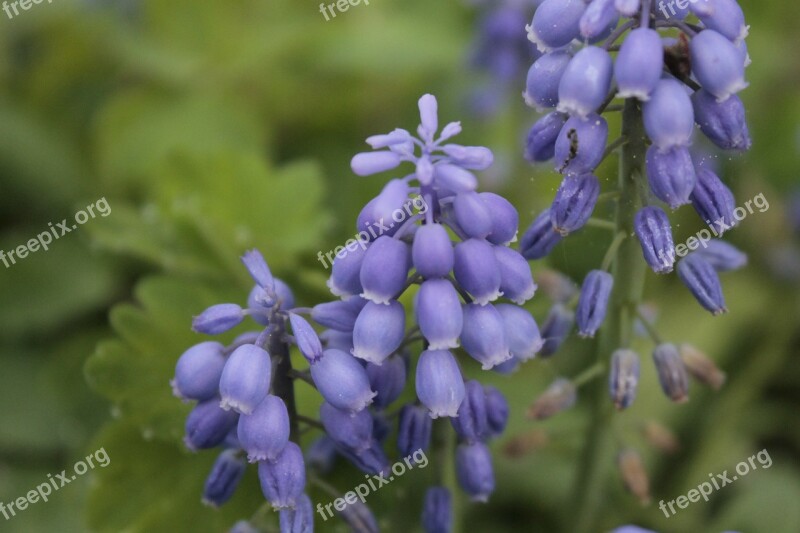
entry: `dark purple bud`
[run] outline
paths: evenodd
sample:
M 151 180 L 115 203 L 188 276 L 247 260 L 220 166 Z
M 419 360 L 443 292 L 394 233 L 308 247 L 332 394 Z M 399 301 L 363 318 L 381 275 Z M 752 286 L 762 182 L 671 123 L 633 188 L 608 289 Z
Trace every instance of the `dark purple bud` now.
M 457 193 L 453 205 L 456 222 L 468 237 L 483 239 L 491 233 L 492 227 L 492 222 L 491 212 L 481 198 L 479 194 L 473 191 Z
M 528 409 L 527 417 L 530 419 L 543 420 L 551 417 L 574 406 L 577 400 L 577 390 L 573 382 L 565 378 L 557 378 L 536 400 Z
M 322 356 L 322 346 L 319 338 L 314 330 L 306 320 L 298 315 L 290 312 L 289 317 L 293 334 L 298 347 L 301 352 L 309 362 L 314 362 Z
M 236 426 L 239 415 L 233 411 L 226 411 L 219 407 L 219 398 L 213 398 L 197 404 L 188 416 L 186 421 L 184 442 L 187 448 L 193 451 L 215 447 L 222 443 L 232 428 Z
M 673 147 L 668 149 L 662 149 L 653 144 L 647 151 L 646 158 L 647 177 L 650 188 L 654 195 L 674 209 L 690 203 L 690 197 L 697 181 L 695 168 L 688 148 L 680 146 Z
M 422 352 L 417 363 L 415 384 L 417 397 L 428 409 L 432 418 L 443 416 L 451 417 L 457 416 L 457 412 L 465 394 L 464 383 L 458 364 L 451 352 L 444 350 L 427 350 Z
M 458 347 L 463 324 L 463 319 L 460 300 L 457 291 L 449 280 L 441 279 L 430 279 L 422 283 L 416 299 L 416 312 L 417 322 L 423 335 L 429 344 L 429 348 L 434 350 Z
M 456 245 L 455 250 L 454 275 L 459 285 L 471 295 L 476 303 L 483 305 L 500 297 L 501 273 L 492 249 L 493 245 L 482 239 L 469 239 Z
M 653 352 L 653 358 L 656 368 L 660 384 L 665 394 L 673 401 L 677 403 L 682 403 L 688 401 L 688 375 L 686 369 L 676 345 L 665 343 L 657 346 Z
M 357 468 L 363 472 L 370 474 L 378 474 L 382 473 L 386 475 L 390 468 L 390 464 L 386 455 L 381 446 L 373 439 L 371 446 L 357 454 L 352 451 L 344 448 L 339 449 L 340 453 Z
M 570 54 L 566 52 L 554 52 L 543 55 L 533 63 L 527 74 L 526 91 L 522 94 L 527 105 L 538 109 L 553 108 L 558 104 L 558 89 L 561 78 L 571 58 Z
M 398 420 L 398 427 L 397 442 L 398 450 L 403 457 L 409 456 L 418 450 L 426 450 L 430 447 L 432 428 L 432 419 L 429 415 L 428 411 L 425 407 L 408 404 L 401 409 Z
M 383 409 L 387 407 L 397 399 L 404 389 L 407 377 L 407 360 L 401 356 L 393 356 L 384 361 L 382 365 L 377 365 L 367 362 L 366 369 L 369 378 L 371 389 L 377 393 L 373 403 L 376 408 Z
M 357 154 L 351 159 L 351 168 L 356 175 L 361 176 L 367 176 L 396 168 L 403 161 L 398 154 L 391 151 L 377 151 L 375 152 L 365 152 Z
M 263 494 L 275 509 L 296 508 L 305 487 L 305 468 L 302 451 L 298 445 L 290 441 L 275 461 L 263 461 L 258 463 L 258 474 Z
M 242 322 L 245 316 L 244 312 L 240 306 L 235 304 L 217 304 L 208 308 L 199 315 L 193 318 L 192 329 L 196 332 L 212 335 L 216 335 L 228 331 Z
M 580 32 L 579 22 L 585 10 L 584 0 L 545 0 L 538 5 L 531 24 L 526 27 L 529 40 L 534 43 L 541 52 L 547 52 L 567 45 L 579 36 Z
M 606 146 L 608 135 L 608 125 L 604 118 L 595 114 L 590 114 L 585 120 L 575 116 L 568 120 L 561 130 L 555 144 L 555 170 L 563 174 L 574 175 L 590 174 L 601 162 Z
M 556 112 L 552 112 L 545 115 L 536 122 L 529 131 L 526 142 L 525 153 L 525 159 L 532 163 L 548 161 L 554 157 L 555 145 L 557 138 L 568 118 L 567 114 Z
M 464 311 L 463 328 L 461 336 L 462 347 L 470 356 L 482 364 L 482 369 L 487 370 L 511 358 L 508 343 L 505 336 L 505 326 L 502 316 L 492 304 L 483 305 L 472 303 L 463 306 Z
M 365 409 L 354 414 L 337 409 L 327 402 L 323 402 L 320 408 L 320 419 L 329 437 L 338 445 L 354 453 L 359 453 L 372 446 L 373 418 L 369 411 Z
M 705 246 L 692 253 L 698 255 L 707 261 L 718 272 L 723 272 L 737 270 L 747 265 L 748 259 L 746 254 L 738 249 L 734 246 L 722 240 L 715 239 L 703 244 Z
M 414 236 L 412 251 L 413 265 L 418 273 L 427 279 L 447 276 L 453 267 L 454 259 L 453 247 L 446 229 L 439 223 L 421 225 Z
M 360 294 L 363 290 L 361 283 L 360 276 L 362 265 L 367 251 L 371 243 L 358 239 L 358 245 L 353 251 L 343 248 L 339 253 L 334 256 L 331 269 L 331 274 L 327 282 L 327 286 L 334 295 L 342 298 Z
M 205 483 L 202 500 L 205 505 L 213 507 L 219 507 L 228 501 L 234 493 L 246 469 L 246 463 L 238 450 L 230 449 L 223 451 L 217 458 Z
M 484 192 L 479 194 L 482 200 L 487 206 L 490 212 L 492 220 L 492 228 L 490 233 L 486 238 L 490 243 L 498 245 L 505 245 L 516 240 L 516 236 L 518 229 L 519 217 L 516 208 L 506 199 L 499 195 L 489 192 Z
M 393 179 L 386 184 L 380 193 L 363 208 L 357 219 L 358 238 L 363 249 L 367 241 L 374 240 L 377 236 L 384 235 L 392 236 L 399 228 L 399 224 L 391 225 L 393 213 L 397 210 L 401 210 L 409 201 L 408 195 L 410 191 L 408 183 L 401 179 Z
M 744 105 L 738 96 L 732 95 L 722 103 L 718 102 L 715 96 L 703 89 L 694 92 L 692 99 L 694 109 L 695 119 L 701 130 L 714 144 L 723 149 L 742 151 L 748 150 L 752 145 L 746 121 Z
M 422 525 L 424 533 L 451 533 L 453 525 L 452 508 L 452 498 L 448 489 L 444 487 L 434 486 L 427 489 L 424 500 L 422 516 Z
M 298 499 L 294 509 L 282 509 L 279 513 L 279 521 L 281 533 L 313 533 L 314 513 L 312 502 L 306 494 L 301 494 Z
M 273 460 L 281 453 L 289 440 L 290 428 L 289 415 L 285 404 L 279 397 L 268 394 L 250 415 L 243 415 L 239 418 L 237 435 L 242 447 L 247 453 L 249 462 Z
M 224 346 L 218 342 L 206 341 L 191 347 L 180 356 L 176 365 L 175 376 L 171 383 L 173 392 L 176 397 L 186 400 L 207 400 L 217 395 L 219 388 L 219 382 L 226 360 L 223 353 Z
M 719 101 L 723 101 L 747 87 L 748 83 L 744 80 L 744 62 L 740 50 L 732 43 L 722 35 L 714 30 L 706 29 L 697 34 L 690 42 L 690 56 L 693 73 L 704 89 L 716 97 Z
M 600 186 L 597 177 L 591 174 L 586 174 L 579 176 L 565 176 L 557 192 L 550 210 L 550 216 L 553 227 L 562 237 L 583 227 L 593 213 L 600 191 Z
M 353 339 L 354 347 L 352 352 L 355 357 L 379 365 L 400 347 L 405 334 L 405 311 L 403 305 L 396 301 L 391 301 L 386 305 L 370 302 L 363 308 L 356 321 L 353 333 Z
M 582 337 L 593 337 L 604 321 L 613 284 L 613 276 L 607 272 L 600 270 L 592 270 L 587 274 L 582 286 L 576 312 L 576 317 L 579 333 Z
M 377 239 L 367 251 L 361 268 L 360 279 L 363 290 L 361 296 L 376 303 L 385 304 L 399 296 L 405 286 L 410 264 L 410 250 L 408 245 L 401 241 L 387 236 L 382 236 Z
M 267 290 L 268 293 L 274 293 L 274 279 L 262 254 L 257 250 L 250 250 L 243 255 L 241 259 L 253 279 L 257 285 Z
M 521 238 L 519 248 L 522 255 L 525 259 L 532 260 L 540 259 L 548 255 L 552 250 L 563 238 L 552 227 L 550 208 L 541 212 L 528 228 Z
M 690 7 L 691 11 L 702 21 L 704 27 L 718 32 L 731 41 L 735 43 L 742 42 L 748 35 L 749 27 L 745 23 L 745 18 L 742 10 L 736 0 L 696 0 Z
M 271 380 L 271 362 L 270 355 L 266 350 L 251 344 L 247 344 L 237 347 L 227 360 L 220 378 L 219 389 L 221 400 L 220 406 L 226 410 L 230 409 L 243 414 L 250 414 L 268 393 Z
M 484 390 L 486 398 L 486 408 L 488 427 L 488 436 L 493 437 L 498 436 L 503 433 L 508 422 L 509 416 L 509 405 L 504 395 L 497 389 L 491 386 L 485 386 Z
M 697 173 L 697 182 L 691 196 L 693 206 L 698 214 L 712 229 L 717 234 L 721 235 L 727 230 L 735 226 L 739 222 L 734 213 L 736 208 L 735 199 L 731 191 L 714 172 L 706 168 L 698 168 Z
M 358 412 L 371 403 L 375 394 L 370 388 L 369 380 L 365 369 L 353 356 L 340 350 L 334 349 L 328 349 L 323 352 L 323 357 L 311 365 L 310 369 L 312 378 L 320 393 L 325 400 L 338 409 L 354 412 Z
M 577 53 L 570 61 L 561 78 L 558 91 L 559 101 L 557 110 L 586 121 L 596 111 L 607 97 L 611 86 L 613 63 L 611 57 L 607 51 L 602 48 L 594 46 L 586 46 Z
M 306 451 L 306 462 L 310 468 L 323 475 L 329 473 L 333 467 L 336 459 L 337 453 L 336 443 L 328 435 L 322 435 L 312 442 Z
M 352 332 L 357 318 L 363 308 L 367 304 L 368 300 L 356 295 L 347 298 L 343 300 L 319 304 L 312 309 L 311 318 L 320 325 L 339 331 L 346 332 Z
M 718 315 L 727 312 L 719 278 L 717 273 L 712 265 L 700 255 L 690 254 L 678 263 L 678 276 L 702 306 L 714 315 Z
M 495 488 L 494 474 L 492 464 L 491 454 L 487 446 L 481 442 L 459 444 L 456 453 L 456 472 L 459 485 L 472 501 L 481 502 L 486 502 Z
M 497 304 L 496 308 L 503 318 L 505 335 L 511 354 L 520 361 L 532 359 L 542 348 L 543 342 L 536 321 L 528 311 L 516 305 L 506 304 Z
M 469 380 L 465 382 L 465 397 L 458 410 L 458 416 L 450 419 L 450 421 L 460 440 L 471 443 L 484 440 L 488 435 L 488 420 L 486 400 L 486 396 L 482 386 L 477 380 Z
M 632 404 L 636 396 L 640 372 L 640 363 L 638 354 L 632 350 L 626 349 L 618 349 L 612 354 L 611 363 L 611 369 L 609 375 L 609 394 L 617 410 L 624 410 Z
M 665 78 L 659 81 L 649 99 L 643 106 L 643 117 L 645 130 L 655 146 L 663 150 L 678 146 L 688 146 L 694 129 L 694 113 L 691 100 L 685 85 L 675 79 Z
M 541 335 L 544 341 L 540 354 L 543 357 L 551 356 L 556 353 L 568 336 L 573 326 L 575 317 L 573 312 L 569 311 L 564 305 L 557 303 L 551 309 L 541 329 Z
M 616 0 L 591 0 L 580 20 L 579 24 L 581 36 L 587 39 L 595 39 L 603 35 L 611 25 L 618 21 L 619 16 L 614 4 Z
M 621 98 L 633 97 L 643 101 L 647 101 L 659 82 L 663 68 L 663 47 L 660 35 L 656 30 L 649 28 L 636 28 L 630 32 L 621 45 L 615 64 L 615 76 L 618 88 L 617 96 Z
M 495 258 L 500 269 L 501 277 L 500 289 L 504 297 L 519 305 L 523 304 L 534 296 L 537 287 L 533 280 L 529 264 L 517 251 L 505 246 L 493 246 Z
M 665 212 L 658 207 L 648 205 L 637 212 L 634 222 L 634 229 L 642 248 L 644 258 L 653 271 L 658 274 L 664 274 L 672 271 L 675 260 L 674 244 L 669 220 Z

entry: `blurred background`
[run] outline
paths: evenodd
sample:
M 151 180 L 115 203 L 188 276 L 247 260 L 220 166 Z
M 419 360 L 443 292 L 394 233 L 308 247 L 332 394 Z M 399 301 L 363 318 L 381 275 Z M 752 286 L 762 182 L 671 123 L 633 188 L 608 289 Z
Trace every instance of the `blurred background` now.
M 0 12 L 0 249 L 9 251 L 104 197 L 111 209 L 0 272 L 0 501 L 10 502 L 103 446 L 111 464 L 93 471 L 0 524 L 2 532 L 223 531 L 239 519 L 250 517 L 264 500 L 251 471 L 232 500 L 219 511 L 202 507 L 199 496 L 215 453 L 188 454 L 180 443 L 188 406 L 173 398 L 168 384 L 178 356 L 201 337 L 190 332 L 191 317 L 214 302 L 245 300 L 249 284 L 237 257 L 247 248 L 261 248 L 276 275 L 291 283 L 301 306 L 327 300 L 326 274 L 315 257 L 352 236 L 358 210 L 381 189 L 385 179 L 354 177 L 348 163 L 368 135 L 417 126 L 416 100 L 427 91 L 439 97 L 441 122 L 462 120 L 460 143 L 490 146 L 498 162 L 481 176 L 482 187 L 510 197 L 525 226 L 550 203 L 560 180 L 548 166 L 532 167 L 522 158 L 524 135 L 537 116 L 520 98 L 532 56 L 521 26 L 512 37 L 503 29 L 532 15 L 532 6 L 519 6 L 520 15 L 499 12 L 496 4 L 417 0 L 371 0 L 327 22 L 311 0 L 59 0 L 37 4 L 11 18 Z M 640 451 L 651 481 L 652 504 L 646 507 L 625 491 L 617 473 L 610 470 L 599 532 L 630 522 L 662 532 L 800 532 L 800 297 L 800 116 L 798 39 L 793 3 L 741 1 L 751 28 L 745 100 L 754 148 L 745 156 L 713 158 L 723 177 L 742 201 L 763 193 L 771 207 L 747 217 L 729 238 L 749 254 L 751 265 L 722 279 L 730 314 L 714 318 L 701 309 L 675 276 L 648 278 L 646 299 L 653 304 L 662 336 L 674 342 L 690 342 L 707 353 L 728 373 L 728 382 L 718 393 L 693 384 L 690 403 L 676 406 L 664 398 L 647 357 L 637 403 L 615 420 L 619 442 Z M 510 397 L 512 419 L 504 436 L 493 444 L 498 488 L 487 505 L 462 505 L 463 522 L 473 531 L 561 531 L 572 510 L 570 492 L 586 422 L 586 404 L 544 423 L 525 420 L 525 408 L 557 375 L 573 375 L 590 361 L 593 342 L 571 339 L 555 359 L 531 362 L 514 376 L 481 375 Z M 369 497 L 384 531 L 416 531 L 426 473 L 416 471 Z M 656 507 L 765 448 L 774 462 L 668 519 Z M 557 248 L 550 260 L 533 264 L 535 274 L 554 266 L 578 280 L 599 263 L 609 242 L 605 231 L 587 228 Z M 683 242 L 701 226 L 690 208 L 672 215 L 677 242 Z M 666 452 L 641 432 L 653 420 L 672 432 L 678 447 Z M 330 478 L 343 489 L 358 483 L 362 475 L 340 460 Z M 542 294 L 528 306 L 538 321 L 545 317 L 550 302 Z M 311 413 L 320 400 L 300 387 L 300 408 Z M 340 521 L 317 522 L 319 531 L 347 531 Z M 604 183 L 614 179 L 615 158 L 600 168 Z

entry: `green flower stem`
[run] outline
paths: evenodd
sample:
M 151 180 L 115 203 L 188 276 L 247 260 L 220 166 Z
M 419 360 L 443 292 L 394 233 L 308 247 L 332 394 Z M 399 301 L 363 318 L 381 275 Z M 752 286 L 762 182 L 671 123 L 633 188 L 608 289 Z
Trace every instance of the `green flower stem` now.
M 448 418 L 440 418 L 433 421 L 432 449 L 434 454 L 430 461 L 434 463 L 434 472 L 435 484 L 448 489 L 451 495 L 453 523 L 453 531 L 462 531 L 462 521 L 463 503 L 461 497 L 461 492 L 457 485 L 455 470 L 455 449 L 457 445 L 455 432 L 452 427 Z
M 579 465 L 574 489 L 575 497 L 574 525 L 569 530 L 575 533 L 583 533 L 599 530 L 598 518 L 614 453 L 614 443 L 612 429 L 613 406 L 608 396 L 604 380 L 597 380 L 586 385 L 586 396 L 590 397 L 591 418 L 587 432 L 584 451 Z M 596 363 L 607 367 L 612 352 L 619 347 L 627 347 L 630 343 L 633 320 L 642 295 L 646 268 L 637 239 L 627 238 L 619 243 L 612 261 L 614 283 L 607 317 L 597 342 Z M 617 206 L 615 226 L 617 233 L 622 232 L 627 235 L 634 235 L 633 219 L 646 197 L 644 165 L 646 149 L 641 110 L 639 104 L 632 98 L 625 101 L 622 119 L 622 136 L 629 140 L 621 148 L 619 181 L 620 197 Z

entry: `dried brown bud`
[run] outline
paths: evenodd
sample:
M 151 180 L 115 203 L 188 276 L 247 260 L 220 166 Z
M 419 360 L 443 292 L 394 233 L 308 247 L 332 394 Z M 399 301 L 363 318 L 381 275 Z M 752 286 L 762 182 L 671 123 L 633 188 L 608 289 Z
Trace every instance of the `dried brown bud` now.
M 643 505 L 647 505 L 650 501 L 649 480 L 642 460 L 638 452 L 632 449 L 625 449 L 620 452 L 617 459 L 617 465 L 622 479 L 625 486 Z
M 550 438 L 547 432 L 541 429 L 536 429 L 520 434 L 514 437 L 506 443 L 503 449 L 503 453 L 510 458 L 520 458 L 542 449 L 549 444 Z
M 569 379 L 563 378 L 557 378 L 545 391 L 528 409 L 527 416 L 529 419 L 542 420 L 550 417 L 573 406 L 577 398 L 577 393 L 575 385 Z
M 642 427 L 642 433 L 648 443 L 664 453 L 671 454 L 676 452 L 681 448 L 678 439 L 672 431 L 666 427 L 655 421 L 646 421 Z
M 692 345 L 686 344 L 681 344 L 680 349 L 681 357 L 688 372 L 699 382 L 709 386 L 715 391 L 720 389 L 726 380 L 726 376 L 707 355 Z

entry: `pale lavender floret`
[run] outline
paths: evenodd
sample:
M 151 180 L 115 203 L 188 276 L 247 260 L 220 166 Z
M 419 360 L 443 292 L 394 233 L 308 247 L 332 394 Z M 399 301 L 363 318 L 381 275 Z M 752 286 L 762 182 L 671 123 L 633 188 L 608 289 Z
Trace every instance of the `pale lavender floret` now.
M 457 416 L 457 412 L 465 394 L 463 378 L 457 362 L 452 353 L 446 350 L 424 350 L 420 356 L 417 364 L 415 384 L 417 397 L 428 409 L 432 418 Z
M 487 426 L 487 437 L 496 437 L 503 433 L 507 425 L 509 417 L 510 411 L 508 403 L 504 395 L 497 389 L 491 386 L 483 386 L 486 399 Z
M 480 383 L 476 380 L 469 380 L 465 382 L 465 397 L 459 408 L 457 417 L 451 418 L 450 422 L 459 438 L 460 441 L 469 443 L 482 441 L 487 438 L 489 433 L 487 408 L 485 391 Z
M 436 98 L 430 94 L 425 94 L 419 99 L 418 104 L 421 122 L 417 130 L 421 139 L 427 142 L 432 142 L 434 138 L 435 134 L 438 129 L 438 104 Z
M 226 332 L 239 324 L 244 320 L 245 313 L 238 304 L 215 304 L 205 310 L 199 315 L 193 318 L 192 327 L 193 331 L 211 335 L 215 335 Z
M 401 409 L 398 420 L 397 448 L 402 457 L 406 457 L 411 455 L 418 450 L 427 450 L 430 446 L 432 430 L 432 419 L 429 415 L 428 410 L 423 406 L 408 404 Z
M 359 453 L 369 448 L 372 444 L 373 418 L 369 411 L 365 409 L 354 414 L 347 411 L 343 411 L 334 407 L 327 402 L 323 402 L 320 408 L 320 419 L 329 437 L 337 444 L 355 453 Z
M 563 179 L 554 199 L 550 211 L 550 215 L 554 230 L 558 232 L 562 237 L 583 227 L 591 216 L 595 207 L 600 191 L 600 185 L 597 177 L 591 174 L 586 174 L 579 176 L 567 176 Z
M 366 369 L 370 384 L 372 390 L 376 392 L 373 404 L 375 408 L 380 409 L 386 408 L 398 398 L 404 389 L 407 377 L 408 367 L 407 357 L 399 356 L 393 356 L 384 361 L 382 365 L 377 365 L 370 363 L 366 364 Z
M 523 304 L 534 296 L 537 288 L 531 273 L 530 267 L 525 259 L 517 251 L 505 246 L 494 246 L 493 249 L 496 261 L 500 271 L 501 280 L 500 287 L 504 297 L 519 305 Z
M 421 225 L 415 234 L 412 246 L 412 261 L 417 272 L 427 279 L 447 276 L 453 267 L 454 259 L 453 247 L 446 229 L 439 223 Z
M 548 52 L 554 49 L 563 47 L 567 45 L 580 34 L 579 22 L 585 10 L 584 0 L 544 0 L 535 11 L 531 24 L 526 26 L 529 40 L 534 43 L 541 52 Z
M 348 411 L 357 412 L 363 409 L 372 402 L 375 394 L 370 388 L 369 378 L 363 366 L 352 355 L 337 349 L 326 349 L 323 353 L 323 357 L 310 366 L 311 377 L 323 398 L 337 408 Z
M 516 208 L 505 198 L 497 194 L 489 192 L 484 192 L 479 194 L 480 198 L 487 206 L 490 212 L 492 220 L 492 230 L 486 238 L 490 243 L 498 245 L 505 245 L 515 241 L 518 229 L 519 217 Z
M 371 243 L 364 241 L 358 241 L 359 245 L 355 249 L 351 251 L 345 248 L 335 255 L 331 269 L 331 275 L 327 281 L 327 285 L 330 290 L 335 296 L 343 298 L 349 296 L 360 294 L 363 290 L 360 279 L 360 273 L 364 258 Z
M 358 240 L 363 241 L 370 241 L 381 235 L 392 235 L 399 229 L 400 224 L 393 223 L 392 216 L 394 212 L 410 202 L 409 197 L 410 188 L 406 180 L 399 179 L 393 179 L 386 184 L 378 195 L 367 203 L 360 213 L 357 219 L 357 229 L 359 233 Z
M 477 192 L 472 191 L 457 193 L 453 205 L 455 219 L 459 226 L 468 237 L 482 239 L 488 236 L 492 229 L 492 220 L 491 213 Z
M 720 282 L 718 275 L 712 264 L 700 255 L 690 254 L 678 263 L 678 275 L 681 280 L 703 307 L 715 316 L 727 312 Z
M 724 241 L 715 239 L 703 244 L 705 246 L 692 253 L 704 258 L 717 272 L 726 272 L 740 269 L 747 265 L 748 259 L 747 255 L 734 246 Z
M 497 304 L 496 308 L 503 318 L 506 338 L 511 354 L 520 361 L 525 361 L 534 358 L 544 344 L 536 321 L 528 311 L 516 305 L 506 304 Z
M 354 347 L 352 352 L 355 357 L 371 363 L 379 365 L 400 347 L 405 334 L 405 309 L 398 301 L 391 301 L 386 305 L 368 302 L 359 315 L 355 323 L 353 334 Z
M 405 286 L 410 264 L 410 250 L 408 245 L 401 241 L 387 236 L 382 236 L 377 239 L 367 251 L 362 264 L 360 279 L 363 290 L 361 296 L 376 303 L 388 305 L 390 301 L 398 297 Z
M 606 98 L 611 86 L 613 63 L 611 57 L 607 51 L 599 47 L 593 46 L 587 46 L 579 51 L 570 61 L 561 78 L 558 91 L 559 102 L 557 107 L 558 111 L 568 113 L 572 116 L 587 120 L 600 106 Z
M 643 106 L 643 117 L 645 130 L 655 146 L 663 150 L 678 146 L 688 146 L 694 129 L 694 112 L 690 96 L 686 93 L 686 86 L 677 80 L 665 78 L 659 81 L 649 99 Z
M 609 394 L 617 410 L 621 410 L 625 409 L 631 405 L 635 399 L 637 391 L 640 372 L 640 363 L 638 354 L 632 350 L 626 349 L 618 349 L 612 354 L 611 363 L 611 369 L 609 375 Z
M 427 489 L 425 496 L 422 515 L 422 525 L 425 533 L 451 533 L 453 521 L 452 512 L 452 498 L 449 490 L 444 487 L 434 486 Z
M 445 279 L 433 279 L 422 282 L 416 300 L 416 318 L 421 332 L 429 344 L 429 348 L 435 350 L 459 347 L 459 337 L 462 331 L 463 320 L 460 300 L 457 292 L 450 281 Z
M 218 394 L 220 377 L 226 361 L 223 351 L 223 345 L 217 342 L 207 341 L 193 346 L 184 352 L 177 361 L 174 379 L 171 382 L 173 392 L 176 397 L 186 400 L 197 400 L 201 401 L 210 399 Z
M 579 334 L 583 337 L 593 337 L 605 319 L 613 283 L 613 276 L 607 272 L 600 270 L 592 270 L 587 275 L 583 283 L 576 311 L 576 318 Z
M 380 149 L 399 144 L 409 142 L 411 139 L 411 134 L 406 130 L 398 128 L 387 134 L 374 135 L 367 138 L 366 141 L 373 149 Z
M 533 63 L 527 74 L 526 88 L 523 97 L 527 105 L 537 109 L 554 108 L 558 103 L 558 89 L 561 78 L 571 59 L 571 55 L 566 52 L 560 51 L 543 55 Z
M 314 362 L 322 356 L 322 346 L 319 338 L 314 330 L 306 320 L 298 315 L 290 312 L 289 319 L 296 344 L 303 355 L 309 362 Z
M 738 222 L 734 212 L 736 208 L 735 199 L 732 192 L 715 173 L 706 168 L 697 168 L 697 182 L 691 196 L 693 206 L 700 217 L 717 233 L 721 236 L 727 230 L 735 226 Z
M 365 152 L 357 154 L 351 159 L 351 168 L 356 175 L 361 176 L 367 176 L 393 169 L 400 165 L 402 161 L 401 156 L 392 151 L 375 151 L 373 152 Z
M 205 505 L 212 507 L 218 507 L 224 504 L 231 498 L 237 487 L 246 469 L 246 463 L 240 456 L 237 450 L 229 449 L 223 451 L 217 458 L 205 482 L 202 500 Z
M 591 114 L 584 120 L 578 117 L 571 117 L 562 128 L 555 143 L 555 170 L 563 174 L 572 175 L 590 174 L 600 163 L 604 154 L 608 137 L 608 124 L 604 118 L 595 114 Z
M 508 342 L 505 336 L 505 326 L 502 316 L 493 305 L 465 304 L 463 308 L 464 317 L 461 338 L 462 347 L 468 354 L 482 365 L 482 369 L 487 370 L 511 358 Z
M 749 85 L 744 78 L 744 65 L 741 52 L 737 47 L 722 35 L 715 31 L 706 29 L 702 31 L 692 38 L 690 42 L 690 56 L 693 73 L 704 89 L 716 97 L 719 102 L 723 102 L 732 95 L 739 92 Z
M 617 96 L 621 98 L 634 97 L 642 101 L 647 101 L 660 80 L 663 68 L 663 57 L 664 53 L 660 35 L 656 30 L 649 28 L 636 28 L 630 32 L 621 45 L 615 64 L 615 77 L 618 88 Z
M 313 533 L 314 513 L 312 502 L 306 494 L 302 494 L 297 500 L 295 508 L 291 509 L 282 509 L 279 513 L 279 521 L 281 533 Z
M 615 5 L 615 0 L 591 0 L 586 9 L 579 22 L 580 32 L 585 39 L 595 39 L 608 32 L 609 27 L 615 26 L 619 18 Z
M 487 446 L 482 441 L 469 444 L 460 444 L 456 451 L 456 472 L 459 485 L 472 501 L 481 502 L 486 502 L 493 491 L 495 487 L 494 473 L 492 465 L 491 454 Z
M 219 399 L 215 397 L 197 404 L 189 414 L 186 420 L 185 429 L 184 443 L 188 449 L 193 451 L 215 447 L 223 443 L 231 430 L 236 426 L 239 416 L 236 412 L 223 410 L 219 405 Z
M 250 250 L 243 255 L 241 259 L 256 284 L 265 289 L 270 293 L 274 292 L 274 280 L 269 268 L 262 254 L 257 250 Z
M 677 403 L 682 403 L 688 400 L 688 374 L 679 352 L 676 346 L 668 343 L 657 345 L 652 354 L 661 387 L 664 393 L 673 401 Z
M 251 344 L 245 344 L 235 349 L 226 362 L 220 379 L 219 390 L 221 398 L 220 406 L 226 410 L 230 409 L 243 414 L 250 414 L 261 402 L 269 391 L 271 378 L 271 363 L 270 354 L 262 348 Z
M 272 305 L 263 305 L 265 304 L 274 302 L 273 300 L 264 289 L 257 285 L 255 285 L 248 294 L 247 307 L 250 311 L 250 317 L 257 323 L 264 326 L 269 325 L 269 318 L 266 312 Z
M 435 178 L 439 186 L 457 192 L 472 191 L 476 189 L 478 184 L 476 176 L 471 172 L 457 165 L 446 163 L 440 163 L 434 166 L 435 172 Z
M 678 146 L 664 150 L 653 145 L 647 150 L 646 157 L 647 178 L 650 188 L 654 195 L 674 209 L 691 202 L 690 197 L 697 181 L 695 168 L 688 147 Z
M 459 285 L 471 295 L 476 303 L 483 305 L 496 299 L 501 296 L 500 285 L 502 280 L 499 268 L 492 249 L 492 245 L 481 239 L 469 239 L 456 245 L 455 250 L 454 275 Z
M 359 314 L 368 301 L 360 296 L 355 295 L 348 297 L 343 300 L 318 304 L 312 308 L 311 317 L 314 321 L 321 325 L 334 330 L 344 332 L 352 332 L 357 318 Z
M 644 258 L 653 271 L 658 274 L 664 274 L 672 271 L 675 260 L 674 244 L 669 219 L 661 208 L 654 206 L 649 206 L 643 208 L 636 213 L 634 223 L 634 230 L 640 242 Z
M 693 94 L 692 99 L 694 109 L 695 119 L 701 130 L 713 143 L 722 149 L 744 151 L 749 149 L 752 143 L 746 121 L 744 105 L 738 96 L 732 95 L 722 103 L 718 102 L 716 98 L 704 89 L 700 89 Z
M 243 449 L 247 452 L 248 460 L 252 462 L 267 460 L 274 460 L 283 450 L 289 440 L 290 432 L 290 425 L 288 412 L 283 400 L 273 395 L 267 395 L 251 414 L 240 416 L 238 424 L 237 437 Z
M 556 232 L 552 226 L 550 210 L 549 208 L 541 212 L 527 229 L 520 240 L 520 252 L 525 259 L 532 260 L 541 259 L 549 254 L 552 250 L 562 239 L 561 235 Z
M 258 463 L 258 475 L 264 496 L 272 505 L 276 509 L 295 508 L 302 496 L 305 485 L 305 468 L 302 451 L 298 445 L 290 441 L 275 461 L 263 461 Z
M 464 146 L 456 144 L 446 144 L 441 147 L 442 151 L 448 156 L 453 163 L 465 169 L 478 170 L 484 170 L 490 167 L 494 161 L 494 157 L 492 152 L 489 148 L 481 146 Z M 442 138 L 448 133 L 446 128 L 442 134 Z M 450 123 L 454 125 L 460 123 Z M 460 125 L 458 130 L 460 133 Z
M 690 8 L 695 15 L 700 19 L 704 27 L 718 32 L 732 42 L 737 43 L 744 41 L 748 34 L 750 27 L 746 25 L 743 11 L 736 0 L 694 0 Z
M 525 151 L 525 159 L 532 163 L 548 161 L 554 157 L 556 141 L 562 129 L 568 118 L 568 114 L 556 112 L 552 112 L 545 115 L 536 122 L 531 128 L 527 136 Z
M 552 306 L 548 315 L 541 329 L 541 335 L 544 342 L 539 354 L 543 357 L 548 357 L 555 354 L 567 338 L 574 325 L 575 317 L 574 313 L 566 308 L 563 304 L 558 303 Z
M 614 5 L 618 12 L 622 15 L 627 17 L 631 17 L 639 13 L 640 9 L 640 0 L 615 0 Z

